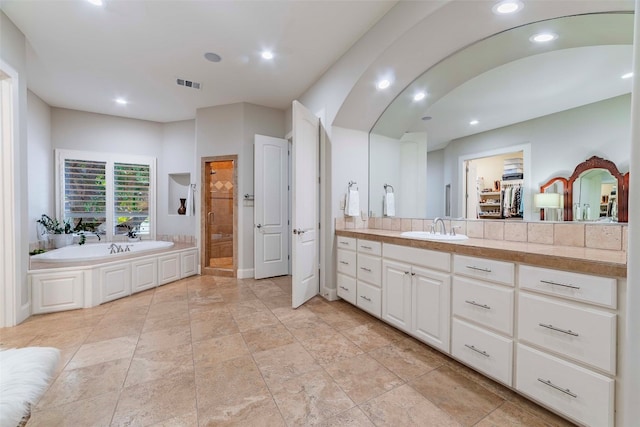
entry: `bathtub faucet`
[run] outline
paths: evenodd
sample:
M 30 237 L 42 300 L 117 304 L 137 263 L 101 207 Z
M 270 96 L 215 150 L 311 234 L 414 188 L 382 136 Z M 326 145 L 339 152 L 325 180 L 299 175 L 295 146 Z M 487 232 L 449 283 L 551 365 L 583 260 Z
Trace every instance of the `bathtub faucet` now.
M 122 246 L 114 243 L 113 243 L 109 246 L 110 252 L 110 254 L 119 253 L 124 252 Z

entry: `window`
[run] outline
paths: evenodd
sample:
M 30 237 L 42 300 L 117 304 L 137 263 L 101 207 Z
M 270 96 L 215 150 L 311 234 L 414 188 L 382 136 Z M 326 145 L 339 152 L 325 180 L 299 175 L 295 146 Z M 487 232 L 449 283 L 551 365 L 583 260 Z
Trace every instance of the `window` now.
M 154 211 L 155 193 L 155 158 L 63 150 L 57 150 L 58 186 L 57 199 L 58 209 L 64 220 L 68 220 L 77 225 L 80 221 L 90 229 L 106 236 L 108 240 L 115 235 L 124 235 L 131 228 L 135 228 L 140 234 L 155 237 Z

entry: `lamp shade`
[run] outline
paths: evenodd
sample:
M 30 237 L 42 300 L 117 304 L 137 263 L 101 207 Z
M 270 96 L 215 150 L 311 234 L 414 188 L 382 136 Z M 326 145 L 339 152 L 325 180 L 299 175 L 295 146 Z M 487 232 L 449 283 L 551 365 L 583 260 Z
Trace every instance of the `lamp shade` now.
M 534 203 L 535 207 L 540 208 L 561 208 L 561 198 L 559 193 L 539 193 L 534 195 Z

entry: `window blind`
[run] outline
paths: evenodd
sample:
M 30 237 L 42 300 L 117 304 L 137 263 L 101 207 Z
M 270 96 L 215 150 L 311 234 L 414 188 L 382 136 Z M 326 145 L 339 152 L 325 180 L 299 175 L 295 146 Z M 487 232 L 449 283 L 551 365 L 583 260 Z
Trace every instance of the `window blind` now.
M 70 220 L 76 225 L 79 221 L 88 226 L 96 228 L 106 222 L 106 181 L 105 176 L 106 162 L 74 159 L 65 159 L 64 164 L 64 220 Z
M 114 234 L 121 234 L 127 231 L 125 225 L 135 228 L 142 234 L 148 233 L 149 218 L 150 176 L 150 165 L 119 163 L 114 164 L 114 210 L 115 224 Z

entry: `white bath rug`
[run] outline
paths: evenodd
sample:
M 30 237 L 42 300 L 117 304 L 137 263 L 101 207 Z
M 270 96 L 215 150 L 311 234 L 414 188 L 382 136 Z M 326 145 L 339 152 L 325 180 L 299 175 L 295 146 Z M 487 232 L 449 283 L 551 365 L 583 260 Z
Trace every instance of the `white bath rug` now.
M 28 413 L 30 404 L 35 404 L 46 389 L 59 361 L 60 353 L 59 349 L 48 347 L 26 347 L 28 348 L 11 349 L 0 351 L 0 427 L 16 427 L 20 422 L 23 416 Z

